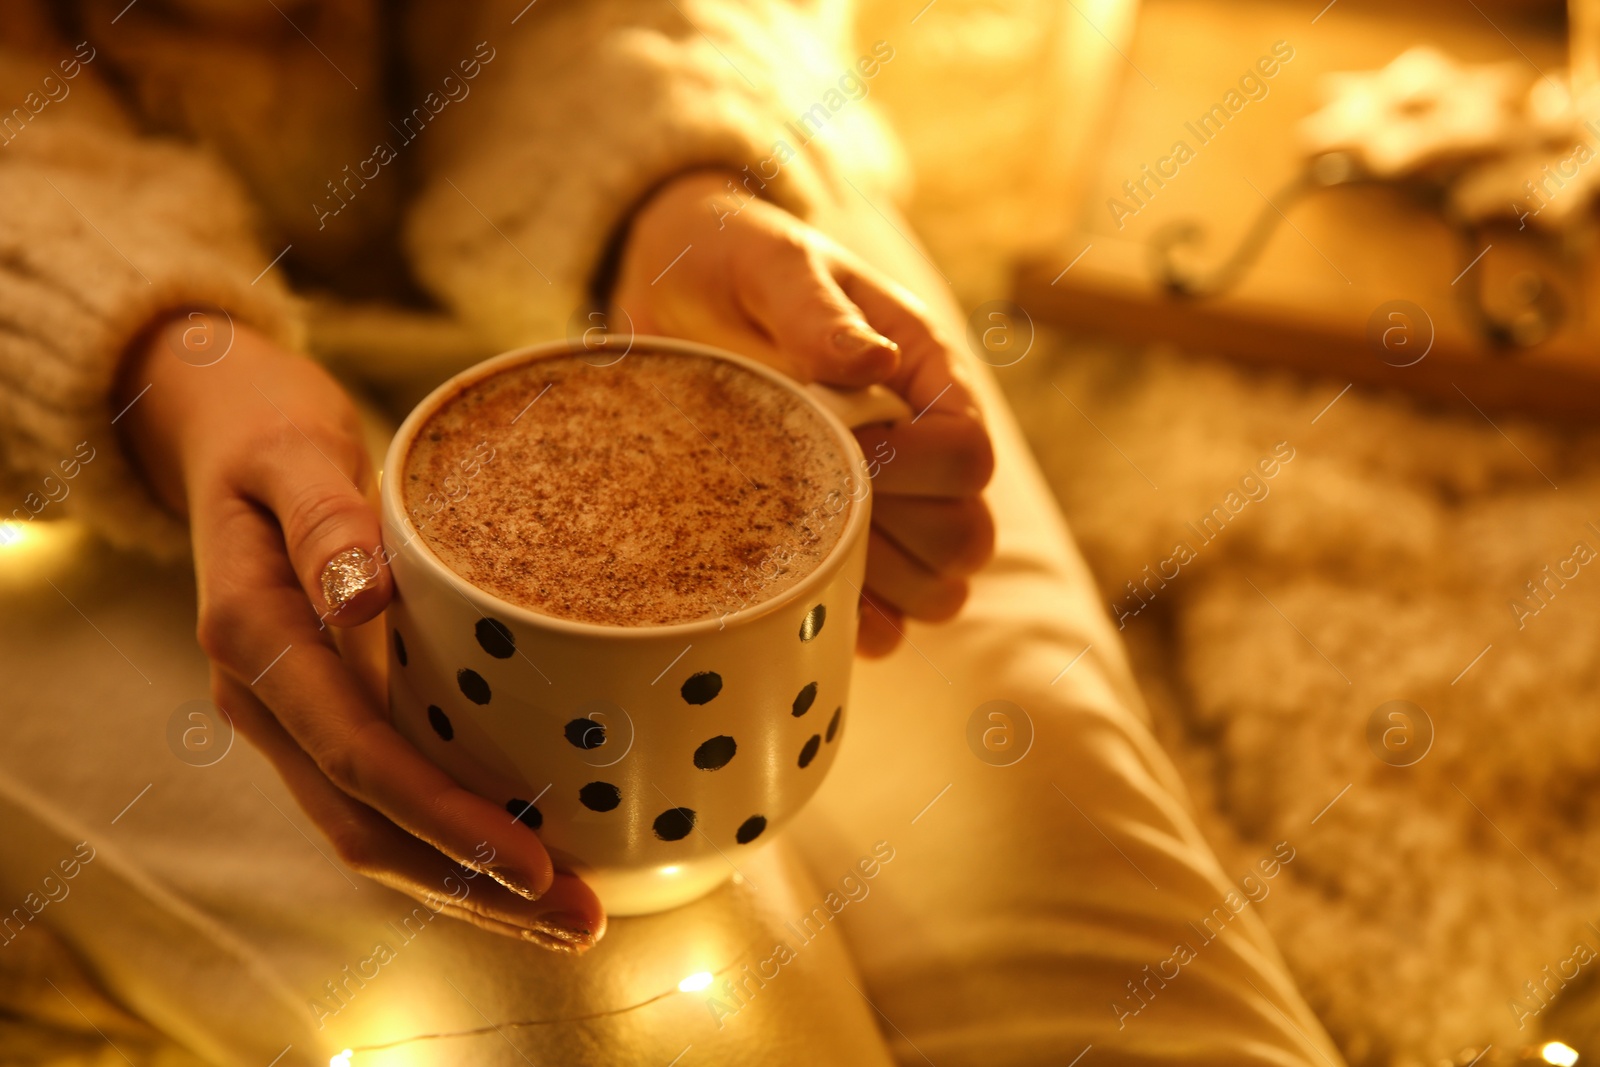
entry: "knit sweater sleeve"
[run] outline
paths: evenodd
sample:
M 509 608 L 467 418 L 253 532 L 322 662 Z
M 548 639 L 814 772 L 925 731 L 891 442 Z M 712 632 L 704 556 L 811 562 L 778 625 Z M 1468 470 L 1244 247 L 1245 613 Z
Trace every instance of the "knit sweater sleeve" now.
M 437 24 L 412 32 L 433 62 L 431 79 L 462 98 L 441 110 L 419 138 L 424 178 L 407 218 L 406 240 L 414 271 L 439 299 L 502 348 L 563 335 L 586 297 L 606 249 L 633 208 L 663 181 L 690 168 L 715 167 L 731 171 L 742 193 L 771 200 L 803 217 L 823 198 L 893 193 L 904 171 L 893 141 L 864 99 L 871 79 L 894 50 L 884 41 L 858 55 L 849 46 L 848 6 L 831 0 L 556 0 L 490 0 L 449 31 Z
M 288 298 L 274 277 L 256 278 L 271 258 L 255 245 L 247 198 L 221 166 L 197 149 L 137 135 L 114 97 L 97 79 L 94 46 L 37 39 L 0 48 L 0 285 L 0 542 L 11 541 L 30 523 L 70 517 L 86 523 L 113 544 L 171 558 L 186 550 L 185 527 L 158 504 L 119 446 L 110 396 L 121 355 L 135 338 L 165 314 L 206 305 L 227 309 L 216 336 L 225 337 L 227 315 L 290 344 L 297 340 L 298 323 Z

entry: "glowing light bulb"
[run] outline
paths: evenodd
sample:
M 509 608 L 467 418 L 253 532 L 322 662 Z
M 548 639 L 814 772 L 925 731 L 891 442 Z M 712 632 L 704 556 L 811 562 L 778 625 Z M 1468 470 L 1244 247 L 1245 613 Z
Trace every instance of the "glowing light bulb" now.
M 0 518 L 0 577 L 12 584 L 29 584 L 63 568 L 66 563 L 78 560 L 77 548 L 86 531 L 76 523 L 68 520 L 25 523 Z
M 1579 1054 L 1574 1048 L 1560 1041 L 1549 1041 L 1540 1048 L 1540 1054 L 1544 1061 L 1557 1067 L 1571 1067 L 1579 1061 Z
M 665 876 L 675 876 L 682 870 L 681 866 L 677 865 L 668 865 L 660 868 L 660 873 Z
M 680 990 L 686 992 L 697 992 L 707 988 L 713 983 L 713 977 L 711 973 L 706 971 L 700 971 L 686 977 L 677 985 Z M 341 1065 L 341 1067 L 347 1067 L 347 1065 Z
M 329 1067 L 350 1067 L 353 1050 L 346 1048 L 334 1056 L 330 1060 Z

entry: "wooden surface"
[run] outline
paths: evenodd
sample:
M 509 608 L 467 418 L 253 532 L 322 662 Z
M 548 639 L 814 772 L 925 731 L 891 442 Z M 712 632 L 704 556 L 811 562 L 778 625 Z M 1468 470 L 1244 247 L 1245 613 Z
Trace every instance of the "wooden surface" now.
M 1466 275 L 1459 274 L 1475 252 L 1398 190 L 1368 186 L 1329 189 L 1293 205 L 1242 284 L 1221 298 L 1186 300 L 1164 294 L 1149 266 L 1148 241 L 1162 226 L 1185 219 L 1201 224 L 1209 239 L 1192 257 L 1202 265 L 1219 262 L 1301 165 L 1293 125 L 1320 105 L 1323 72 L 1378 68 L 1415 43 L 1432 43 L 1464 61 L 1513 60 L 1556 75 L 1565 62 L 1564 27 L 1545 10 L 1531 21 L 1514 21 L 1515 13 L 1463 3 L 1397 13 L 1399 6 L 1340 0 L 1324 10 L 1321 3 L 1147 0 L 1124 64 L 1122 92 L 1073 236 L 1023 264 L 1016 279 L 1016 299 L 1033 317 L 1130 340 L 1158 340 L 1368 385 L 1394 385 L 1461 403 L 1463 395 L 1485 410 L 1519 409 L 1579 418 L 1600 412 L 1600 331 L 1586 309 L 1596 285 L 1591 255 L 1567 253 L 1558 262 L 1541 258 L 1515 224 L 1482 235 L 1487 250 Z M 1504 352 L 1485 343 L 1463 310 L 1463 288 L 1481 283 L 1492 306 L 1514 308 L 1515 279 L 1532 265 L 1555 286 L 1568 315 L 1556 333 L 1536 347 Z M 1281 40 L 1293 47 L 1295 56 L 1266 81 L 1267 95 L 1246 105 L 1204 145 L 1190 126 Z M 1106 203 L 1113 196 L 1137 207 L 1122 188 L 1181 139 L 1196 151 L 1134 214 L 1117 219 Z M 1428 345 L 1426 357 L 1409 367 L 1391 367 L 1407 353 L 1392 342 Z M 1390 302 L 1404 300 L 1422 310 L 1388 315 Z

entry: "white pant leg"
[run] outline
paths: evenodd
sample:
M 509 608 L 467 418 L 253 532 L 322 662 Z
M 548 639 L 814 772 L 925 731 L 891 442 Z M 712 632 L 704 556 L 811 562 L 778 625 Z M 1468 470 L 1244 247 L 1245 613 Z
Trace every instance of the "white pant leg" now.
M 815 874 L 826 883 L 872 843 L 886 839 L 897 852 L 866 900 L 841 912 L 842 928 L 901 1064 L 1068 1064 L 1092 1045 L 1082 1064 L 1335 1065 L 1342 1060 L 1297 991 L 1266 931 L 1201 837 L 1176 770 L 1154 739 L 1121 645 L 1049 492 L 988 369 L 969 356 L 968 363 L 995 440 L 998 467 L 988 497 L 998 528 L 997 557 L 973 582 L 972 597 L 958 620 L 942 626 L 908 625 L 908 643 L 884 662 L 859 663 L 840 754 L 829 780 L 796 829 Z M 910 231 L 857 199 L 821 225 L 925 298 L 958 340 L 965 331 L 946 289 L 905 237 Z M 1031 751 L 1011 767 L 985 764 L 968 745 L 968 724 L 974 710 L 990 700 L 1009 700 L 1024 709 L 1035 731 Z

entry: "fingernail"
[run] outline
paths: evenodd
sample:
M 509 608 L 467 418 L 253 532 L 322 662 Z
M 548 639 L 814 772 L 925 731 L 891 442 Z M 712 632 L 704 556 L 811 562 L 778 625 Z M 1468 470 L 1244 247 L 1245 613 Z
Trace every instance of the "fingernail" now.
M 576 954 L 585 951 L 594 945 L 595 937 L 585 918 L 574 913 L 555 912 L 539 916 L 532 920 L 532 928 L 523 930 L 523 939 L 551 950 Z
M 836 333 L 833 338 L 833 343 L 837 349 L 850 355 L 861 355 L 873 349 L 880 349 L 897 352 L 899 347 L 896 343 L 864 325 L 852 325 Z
M 377 569 L 373 564 L 372 558 L 364 549 L 353 547 L 334 555 L 325 565 L 321 574 L 321 583 L 328 614 L 336 614 L 357 595 L 374 584 L 377 576 Z
M 530 901 L 538 900 L 541 895 L 518 873 L 508 868 L 499 866 L 481 868 L 482 872 L 486 874 L 503 887 Z

